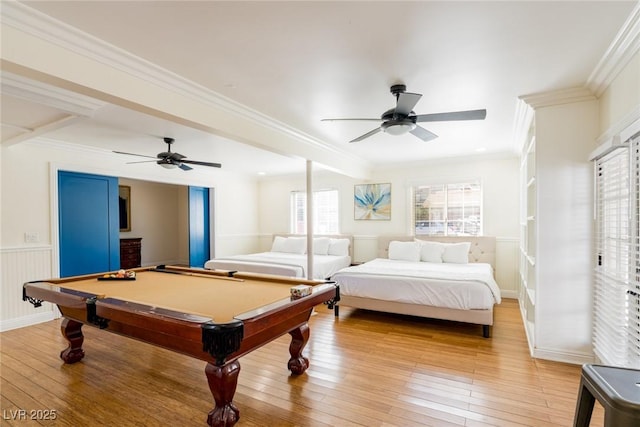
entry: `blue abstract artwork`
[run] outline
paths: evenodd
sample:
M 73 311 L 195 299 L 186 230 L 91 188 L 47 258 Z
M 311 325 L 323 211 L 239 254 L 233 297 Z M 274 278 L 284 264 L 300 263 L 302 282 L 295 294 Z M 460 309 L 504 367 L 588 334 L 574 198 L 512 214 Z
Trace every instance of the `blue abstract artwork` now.
M 357 220 L 391 220 L 391 183 L 385 183 L 383 184 L 367 184 L 355 185 L 354 192 L 354 218 Z

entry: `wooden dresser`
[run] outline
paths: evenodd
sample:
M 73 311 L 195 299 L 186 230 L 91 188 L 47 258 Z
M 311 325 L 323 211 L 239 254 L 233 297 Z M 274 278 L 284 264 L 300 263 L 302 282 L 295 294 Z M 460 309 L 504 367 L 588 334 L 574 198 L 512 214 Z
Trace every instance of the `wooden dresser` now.
M 120 269 L 128 269 L 142 266 L 141 265 L 141 242 L 142 238 L 127 238 L 123 239 L 120 239 Z

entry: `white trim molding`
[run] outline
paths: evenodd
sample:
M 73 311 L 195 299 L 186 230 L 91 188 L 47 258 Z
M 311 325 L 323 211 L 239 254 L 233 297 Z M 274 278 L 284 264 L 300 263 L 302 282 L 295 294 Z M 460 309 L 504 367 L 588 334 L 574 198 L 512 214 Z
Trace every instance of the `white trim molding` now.
M 0 71 L 1 91 L 2 95 L 10 95 L 17 98 L 65 111 L 77 116 L 92 116 L 94 112 L 108 104 L 93 98 L 17 75 L 4 71 Z
M 532 125 L 534 116 L 534 109 L 520 97 L 516 102 L 515 114 L 512 133 L 513 137 L 513 149 L 518 153 L 522 152 L 523 147 L 527 143 L 530 129 Z
M 590 89 L 583 87 L 577 87 L 553 91 L 537 93 L 520 96 L 519 99 L 523 101 L 534 109 L 538 108 L 565 104 L 585 101 L 596 100 L 596 96 L 592 93 Z
M 640 49 L 640 1 L 636 6 L 616 36 L 614 40 L 587 80 L 587 87 L 599 98 L 620 72 Z

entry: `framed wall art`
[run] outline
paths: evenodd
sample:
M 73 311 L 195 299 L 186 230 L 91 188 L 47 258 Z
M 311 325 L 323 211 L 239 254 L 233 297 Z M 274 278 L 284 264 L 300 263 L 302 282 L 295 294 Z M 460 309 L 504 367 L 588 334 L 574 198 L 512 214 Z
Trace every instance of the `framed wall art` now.
M 130 186 L 119 185 L 119 212 L 120 232 L 126 232 L 131 231 L 131 190 Z
M 354 220 L 391 220 L 391 183 L 382 183 L 380 184 L 359 184 L 354 186 Z

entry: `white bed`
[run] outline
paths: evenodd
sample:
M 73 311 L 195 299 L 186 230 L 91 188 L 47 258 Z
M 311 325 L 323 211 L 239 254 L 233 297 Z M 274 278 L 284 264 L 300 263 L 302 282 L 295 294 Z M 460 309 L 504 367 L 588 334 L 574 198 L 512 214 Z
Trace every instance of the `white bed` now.
M 212 259 L 205 263 L 204 268 L 214 270 L 221 270 L 238 271 L 294 277 L 306 277 L 307 264 L 306 243 L 306 237 L 288 235 L 275 235 L 271 251 L 258 253 L 231 256 Z M 324 280 L 339 270 L 349 266 L 351 262 L 352 236 L 315 236 L 314 241 L 313 270 L 313 279 Z
M 379 311 L 479 324 L 483 326 L 483 335 L 488 338 L 493 320 L 493 306 L 501 301 L 500 290 L 494 279 L 495 259 L 495 237 L 444 237 L 438 238 L 418 237 L 424 244 L 415 242 L 413 236 L 379 238 L 379 258 L 357 266 L 350 266 L 330 276 L 340 287 L 340 305 Z M 339 316 L 339 306 L 335 306 L 335 315 Z M 389 244 L 394 253 L 389 256 Z M 415 259 L 416 246 L 420 252 Z M 444 247 L 448 256 L 443 255 Z

